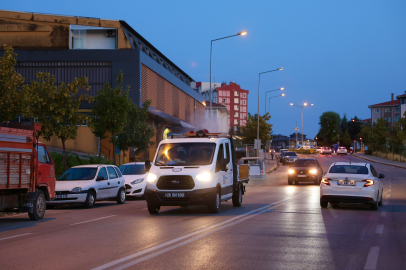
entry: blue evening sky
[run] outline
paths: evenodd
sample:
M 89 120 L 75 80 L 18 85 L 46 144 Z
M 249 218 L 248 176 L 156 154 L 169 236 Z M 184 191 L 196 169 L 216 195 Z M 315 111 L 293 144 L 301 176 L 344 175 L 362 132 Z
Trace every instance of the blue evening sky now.
M 209 81 L 210 40 L 234 34 L 245 29 L 249 34 L 215 42 L 213 46 L 213 76 L 216 82 L 233 80 L 249 91 L 249 113 L 257 113 L 258 95 L 258 73 L 280 67 L 285 70 L 261 75 L 261 93 L 260 114 L 264 113 L 264 92 L 284 86 L 286 96 L 271 99 L 271 114 L 274 134 L 288 135 L 293 132 L 297 121 L 300 129 L 300 108 L 288 106 L 292 102 L 296 104 L 305 102 L 314 103 L 314 107 L 304 108 L 304 133 L 313 138 L 319 130 L 319 116 L 326 111 L 334 111 L 349 118 L 355 115 L 362 119 L 371 117 L 368 105 L 389 101 L 391 93 L 403 94 L 406 88 L 406 0 L 328 0 L 313 1 L 309 0 L 217 1 L 202 0 L 142 1 L 43 1 L 39 0 L 33 1 L 20 0 L 16 1 L 2 1 L 0 9 L 124 20 L 176 64 L 197 81 Z M 272 92 L 269 97 L 281 93 Z

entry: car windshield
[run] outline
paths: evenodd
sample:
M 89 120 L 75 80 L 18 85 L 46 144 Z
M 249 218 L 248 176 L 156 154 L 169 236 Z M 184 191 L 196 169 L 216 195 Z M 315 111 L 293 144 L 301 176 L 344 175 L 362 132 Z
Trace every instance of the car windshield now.
M 368 174 L 369 172 L 367 167 L 366 166 L 352 165 L 335 165 L 330 168 L 329 173 L 346 174 Z
M 58 181 L 62 181 L 81 180 L 91 180 L 95 178 L 95 175 L 97 171 L 97 168 L 69 168 L 58 180 Z
M 283 155 L 288 156 L 297 156 L 295 152 L 287 152 Z
M 297 167 L 315 167 L 316 165 L 316 164 L 315 160 L 311 160 L 299 159 L 294 162 L 292 166 Z
M 161 145 L 157 153 L 155 164 L 157 166 L 179 166 L 202 165 L 208 165 L 212 163 L 214 153 L 216 144 L 212 143 L 167 143 Z
M 125 175 L 139 175 L 146 174 L 145 165 L 143 164 L 132 164 L 130 165 L 124 165 L 119 168 L 122 174 Z

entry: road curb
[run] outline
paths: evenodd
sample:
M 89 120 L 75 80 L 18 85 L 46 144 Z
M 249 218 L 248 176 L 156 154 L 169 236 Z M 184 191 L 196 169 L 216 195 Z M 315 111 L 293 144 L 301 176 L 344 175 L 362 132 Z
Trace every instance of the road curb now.
M 275 171 L 280 167 L 279 164 L 279 162 L 278 162 L 274 165 L 272 166 L 274 167 L 270 167 L 272 168 L 268 170 L 267 169 L 266 174 L 270 174 Z
M 353 154 L 353 156 L 358 157 L 358 158 L 373 162 L 384 165 L 395 167 L 399 168 L 406 169 L 406 167 L 393 164 L 391 164 L 383 162 L 378 161 L 371 159 L 367 159 L 369 158 L 362 157 L 356 154 Z

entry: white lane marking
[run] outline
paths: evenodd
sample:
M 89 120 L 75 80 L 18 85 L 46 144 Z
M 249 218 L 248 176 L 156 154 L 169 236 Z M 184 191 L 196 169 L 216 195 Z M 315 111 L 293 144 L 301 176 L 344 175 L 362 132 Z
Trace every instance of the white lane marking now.
M 380 215 L 382 217 L 386 217 L 386 210 L 383 210 Z
M 366 232 L 366 229 L 363 229 L 361 233 L 360 239 L 358 240 L 363 240 L 365 236 Z
M 250 219 L 256 216 L 264 213 L 268 211 L 268 208 L 263 210 L 255 213 L 249 216 L 247 216 L 236 221 L 225 225 L 225 226 L 220 227 L 208 232 L 189 239 L 187 240 L 166 248 L 141 258 L 125 264 L 119 267 L 115 268 L 115 270 L 122 270 L 128 268 L 146 260 L 150 259 L 172 250 L 190 243 L 221 230 L 230 226 L 232 226 L 242 222 L 248 219 Z
M 384 226 L 385 225 L 377 225 L 375 233 L 383 234 Z
M 378 258 L 379 254 L 380 248 L 379 246 L 372 246 L 370 249 L 365 266 L 364 267 L 365 270 L 375 270 L 376 268 Z
M 335 219 L 338 218 L 338 215 L 335 209 L 331 208 L 328 208 L 328 209 L 332 215 Z
M 173 244 L 188 238 L 204 232 L 225 224 L 229 223 L 233 221 L 255 213 L 256 212 L 260 211 L 265 209 L 265 212 L 270 207 L 284 202 L 291 199 L 307 194 L 307 192 L 304 192 L 286 199 L 281 200 L 276 202 L 245 213 L 240 215 L 224 221 L 194 232 L 174 239 L 144 250 L 127 256 L 122 258 L 100 266 L 92 269 L 93 270 L 100 270 L 105 269 L 118 264 L 122 263 L 126 261 L 143 255 L 148 253 L 162 248 Z
M 17 235 L 9 237 L 1 238 L 0 241 L 3 240 L 9 239 L 17 237 L 19 237 L 32 234 L 33 233 L 24 233 L 26 234 Z
M 86 221 L 76 223 L 72 224 L 69 225 L 76 225 L 86 223 L 95 221 L 108 218 L 116 216 L 117 215 L 110 215 L 112 216 L 108 216 L 99 218 Z

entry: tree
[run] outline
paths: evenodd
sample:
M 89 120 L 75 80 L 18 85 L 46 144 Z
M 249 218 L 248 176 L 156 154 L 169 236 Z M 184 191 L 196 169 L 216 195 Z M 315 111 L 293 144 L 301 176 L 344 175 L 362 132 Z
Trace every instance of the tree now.
M 340 134 L 340 126 L 339 126 L 341 121 L 340 116 L 338 113 L 330 111 L 326 112 L 324 112 L 320 117 L 319 126 L 320 124 L 320 129 L 318 135 L 319 138 L 322 138 L 324 145 L 328 145 L 332 143 L 333 141 L 333 137 L 335 137 Z
M 95 98 L 96 104 L 93 108 L 91 114 L 91 118 L 89 122 L 89 125 L 94 135 L 105 139 L 108 135 L 113 146 L 113 152 L 116 146 L 116 135 L 122 133 L 124 129 L 129 109 L 131 105 L 131 101 L 128 95 L 129 91 L 129 85 L 126 91 L 123 91 L 122 85 L 123 79 L 123 74 L 121 71 L 117 77 L 117 86 L 113 89 L 110 84 L 106 83 L 101 90 L 99 90 Z M 113 154 L 113 163 L 116 163 L 115 154 Z
M 245 126 L 240 128 L 242 129 L 241 130 L 244 135 L 243 143 L 246 144 L 253 144 L 255 139 L 257 138 L 257 124 L 258 118 L 257 114 L 253 115 L 252 116 L 249 112 L 248 114 L 248 118 Z M 267 121 L 269 121 L 271 117 L 269 113 L 267 113 L 264 115 L 259 117 L 259 138 L 261 139 L 261 143 L 265 146 L 266 141 L 272 139 L 271 132 L 272 134 L 272 124 L 268 124 Z
M 44 139 L 49 141 L 54 134 L 61 140 L 63 149 L 63 159 L 65 170 L 67 170 L 66 147 L 66 141 L 71 139 L 74 140 L 77 135 L 78 125 L 82 124 L 86 121 L 86 116 L 78 112 L 81 102 L 85 100 L 89 101 L 92 99 L 87 95 L 79 95 L 79 90 L 84 89 L 88 91 L 90 88 L 86 77 L 80 78 L 75 78 L 72 82 L 68 83 L 61 82 L 59 88 L 55 84 L 55 77 L 48 73 L 42 73 L 40 72 L 36 74 L 37 80 L 23 86 L 22 95 L 23 93 L 24 116 L 31 119 L 35 118 L 37 122 L 41 124 L 41 130 L 40 134 Z
M 141 152 L 145 151 L 148 146 L 155 144 L 149 140 L 155 135 L 154 129 L 147 124 L 148 116 L 148 109 L 150 105 L 151 101 L 149 100 L 144 102 L 141 108 L 137 107 L 136 105 L 131 102 L 129 111 L 128 112 L 127 121 L 123 130 L 123 133 L 118 134 L 117 142 L 117 146 L 120 150 L 124 151 L 124 162 L 126 162 L 125 150 L 126 152 L 129 147 L 135 147 L 135 156 L 141 154 Z
M 340 126 L 341 133 L 344 134 L 347 130 L 348 132 L 349 127 L 348 126 L 348 120 L 346 116 L 346 115 L 345 113 L 341 121 Z
M 4 55 L 0 59 L 0 122 L 7 121 L 11 120 L 21 113 L 21 94 L 18 90 L 24 81 L 24 78 L 20 74 L 15 71 L 16 59 L 16 55 L 13 51 L 13 48 L 10 46 L 4 45 Z
M 343 136 L 343 145 L 347 147 L 350 147 L 351 143 L 351 139 L 349 134 L 348 131 L 349 130 L 346 130 Z

